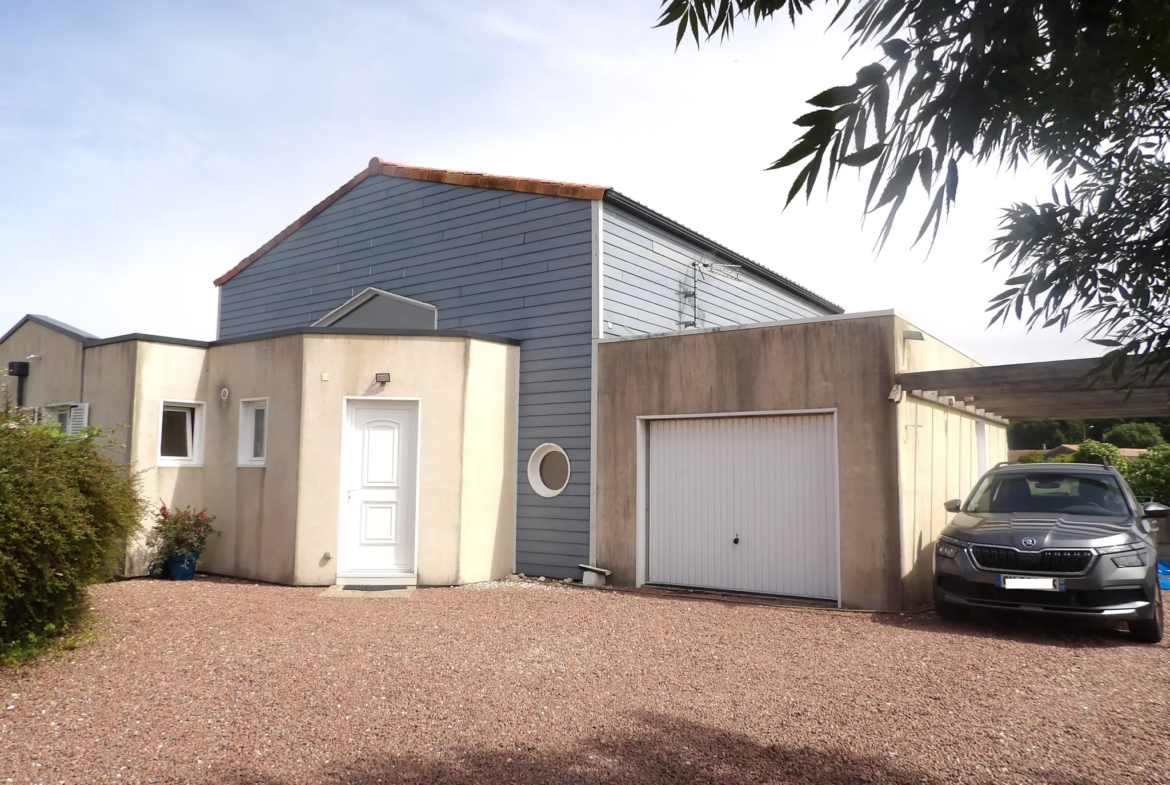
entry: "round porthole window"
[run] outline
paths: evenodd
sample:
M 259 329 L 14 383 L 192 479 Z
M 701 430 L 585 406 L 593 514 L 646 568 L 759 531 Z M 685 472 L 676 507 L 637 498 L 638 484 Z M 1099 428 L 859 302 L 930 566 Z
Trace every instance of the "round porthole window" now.
M 544 443 L 534 450 L 528 463 L 528 477 L 531 486 L 536 493 L 543 497 L 550 498 L 559 495 L 567 485 L 571 472 L 569 459 L 562 448 L 552 443 Z

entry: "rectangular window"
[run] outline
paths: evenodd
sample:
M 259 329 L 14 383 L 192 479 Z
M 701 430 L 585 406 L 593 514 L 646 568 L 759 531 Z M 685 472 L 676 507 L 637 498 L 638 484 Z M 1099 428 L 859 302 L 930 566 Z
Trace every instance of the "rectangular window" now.
M 204 404 L 196 402 L 163 401 L 160 424 L 159 466 L 198 466 L 202 465 L 204 422 L 203 424 Z
M 88 403 L 55 403 L 44 406 L 39 416 L 39 422 L 46 424 L 56 424 L 63 433 L 74 435 L 81 434 L 83 430 L 88 424 Z
M 240 408 L 239 441 L 238 466 L 266 466 L 266 441 L 268 426 L 268 398 L 263 398 L 241 399 Z

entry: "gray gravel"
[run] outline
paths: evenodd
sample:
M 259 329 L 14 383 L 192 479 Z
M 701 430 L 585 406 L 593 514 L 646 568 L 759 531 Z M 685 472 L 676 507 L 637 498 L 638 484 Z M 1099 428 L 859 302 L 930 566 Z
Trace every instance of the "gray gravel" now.
M 320 598 L 320 591 L 202 578 L 190 584 L 138 581 L 102 586 L 91 592 L 101 636 L 91 645 L 21 670 L 0 672 L 0 782 L 384 783 L 630 783 L 645 782 L 960 783 L 1170 783 L 1170 660 L 1168 647 L 1131 645 L 1119 629 L 986 617 L 958 626 L 943 625 L 931 614 L 900 616 L 754 606 L 567 587 L 495 584 L 489 590 L 428 589 L 396 602 L 352 602 Z

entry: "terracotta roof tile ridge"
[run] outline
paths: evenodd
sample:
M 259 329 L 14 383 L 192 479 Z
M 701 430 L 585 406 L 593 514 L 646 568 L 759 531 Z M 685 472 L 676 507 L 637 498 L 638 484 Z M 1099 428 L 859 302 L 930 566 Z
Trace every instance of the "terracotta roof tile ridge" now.
M 412 166 L 388 161 L 375 157 L 370 162 L 370 169 L 373 173 L 388 176 L 465 186 L 533 193 L 570 198 L 593 200 L 601 199 L 610 188 L 606 186 L 574 183 L 536 178 L 530 178 L 465 171 Z

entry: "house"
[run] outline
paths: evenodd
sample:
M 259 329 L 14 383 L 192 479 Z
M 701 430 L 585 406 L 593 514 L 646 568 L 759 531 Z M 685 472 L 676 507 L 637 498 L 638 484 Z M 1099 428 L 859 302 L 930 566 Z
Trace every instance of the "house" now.
M 218 279 L 218 340 L 202 344 L 147 335 L 98 340 L 31 316 L 0 342 L 0 361 L 28 361 L 28 405 L 89 406 L 89 422 L 129 423 L 130 459 L 156 479 L 150 489 L 168 503 L 207 505 L 226 532 L 200 564 L 205 570 L 294 584 L 349 582 L 461 583 L 516 572 L 580 579 L 583 564 L 608 569 L 619 584 L 659 583 L 809 597 L 889 611 L 920 604 L 945 498 L 964 494 L 985 466 L 1006 456 L 1005 420 L 961 401 L 897 387 L 898 373 L 977 365 L 892 312 L 844 315 L 840 306 L 607 187 L 402 166 L 373 159 L 367 168 Z M 203 451 L 199 463 L 171 465 L 169 428 Z M 262 466 L 248 461 L 262 421 L 280 454 L 268 445 Z M 120 408 L 97 402 L 98 390 L 117 388 Z
M 344 324 L 286 329 L 248 338 L 206 342 L 138 334 L 99 339 L 45 317 L 27 316 L 0 340 L 0 358 L 21 357 L 28 365 L 24 402 L 56 420 L 58 412 L 75 413 L 62 423 L 73 433 L 90 423 L 106 426 L 121 445 L 114 455 L 141 470 L 144 496 L 156 505 L 206 507 L 223 530 L 200 561 L 201 570 L 284 584 L 455 584 L 481 581 L 507 574 L 513 567 L 518 348 L 515 341 L 466 331 L 374 329 Z M 127 547 L 121 572 L 127 576 L 145 575 L 150 557 L 140 541 Z

